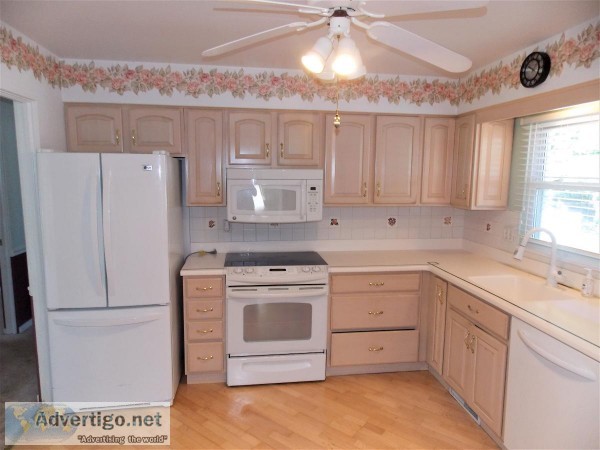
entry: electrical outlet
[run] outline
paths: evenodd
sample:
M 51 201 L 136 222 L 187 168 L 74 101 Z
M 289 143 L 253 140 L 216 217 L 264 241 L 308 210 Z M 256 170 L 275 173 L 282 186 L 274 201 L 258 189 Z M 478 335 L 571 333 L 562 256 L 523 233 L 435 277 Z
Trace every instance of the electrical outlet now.
M 511 241 L 512 239 L 512 228 L 509 226 L 505 226 L 503 230 L 503 239 L 506 240 Z

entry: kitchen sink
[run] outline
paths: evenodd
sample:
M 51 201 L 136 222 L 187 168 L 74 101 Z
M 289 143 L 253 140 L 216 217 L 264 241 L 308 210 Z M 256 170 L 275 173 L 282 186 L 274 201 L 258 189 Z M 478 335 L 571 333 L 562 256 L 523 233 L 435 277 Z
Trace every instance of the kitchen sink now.
M 526 301 L 543 301 L 566 300 L 573 299 L 574 297 L 558 288 L 551 287 L 545 284 L 545 280 L 535 280 L 525 276 L 511 275 L 490 275 L 486 276 L 477 276 L 469 277 L 468 280 L 485 290 L 507 300 Z

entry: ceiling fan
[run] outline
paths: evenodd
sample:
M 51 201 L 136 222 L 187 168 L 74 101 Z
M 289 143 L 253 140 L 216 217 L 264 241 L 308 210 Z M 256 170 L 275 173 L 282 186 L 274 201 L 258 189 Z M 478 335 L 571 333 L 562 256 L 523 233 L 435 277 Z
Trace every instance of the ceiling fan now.
M 328 36 L 319 38 L 310 51 L 302 57 L 302 64 L 319 78 L 332 81 L 337 76 L 347 79 L 353 79 L 364 75 L 366 71 L 359 52 L 350 36 L 351 25 L 364 29 L 371 39 L 427 62 L 449 72 L 458 73 L 467 71 L 473 65 L 470 59 L 427 39 L 386 21 L 370 19 L 383 19 L 386 15 L 374 13 L 367 10 L 368 2 L 364 0 L 343 0 L 323 2 L 332 6 L 317 6 L 314 0 L 304 5 L 274 0 L 229 0 L 241 3 L 255 3 L 296 9 L 297 13 L 320 16 L 317 20 L 304 22 L 294 22 L 266 30 L 225 43 L 202 52 L 202 56 L 209 57 L 220 55 L 266 39 L 327 24 L 329 28 Z M 386 2 L 387 16 L 402 16 L 427 13 L 481 8 L 488 4 L 488 0 L 436 1 L 419 0 Z

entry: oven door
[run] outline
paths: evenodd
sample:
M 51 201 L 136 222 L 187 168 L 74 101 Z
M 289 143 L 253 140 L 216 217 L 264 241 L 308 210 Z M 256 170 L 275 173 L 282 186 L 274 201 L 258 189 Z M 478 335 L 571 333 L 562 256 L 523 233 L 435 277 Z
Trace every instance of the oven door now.
M 327 318 L 327 297 L 328 289 L 326 285 L 296 285 L 292 286 L 273 286 L 231 287 L 227 289 L 227 353 L 232 356 L 265 355 L 317 352 L 323 352 L 326 348 Z
M 307 218 L 306 203 L 306 180 L 235 180 L 228 180 L 227 187 L 227 198 L 228 220 L 234 222 L 257 223 L 282 223 L 305 222 Z

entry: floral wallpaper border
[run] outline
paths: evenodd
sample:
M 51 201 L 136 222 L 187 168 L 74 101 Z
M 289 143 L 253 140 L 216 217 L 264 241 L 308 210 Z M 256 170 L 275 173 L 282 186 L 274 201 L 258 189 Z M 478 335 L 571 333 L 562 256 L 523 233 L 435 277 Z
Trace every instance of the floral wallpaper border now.
M 384 99 L 392 104 L 409 103 L 417 105 L 448 102 L 452 105 L 471 103 L 489 93 L 496 95 L 503 89 L 520 89 L 519 70 L 526 53 L 520 54 L 508 63 L 500 62 L 495 66 L 474 74 L 463 80 L 451 81 L 416 79 L 412 81 L 404 81 L 399 78 L 381 79 L 377 76 L 369 76 L 356 80 L 339 82 L 337 86 L 319 81 L 305 75 L 278 74 L 266 71 L 258 74 L 246 74 L 243 69 L 232 71 L 193 69 L 181 71 L 172 70 L 169 66 L 163 68 L 140 66 L 134 67 L 119 64 L 108 67 L 97 67 L 93 61 L 86 64 L 70 64 L 51 56 L 43 55 L 38 48 L 24 42 L 21 37 L 16 37 L 5 27 L 0 27 L 0 42 L 1 62 L 11 70 L 14 66 L 20 71 L 31 71 L 38 80 L 44 79 L 54 88 L 80 86 L 85 92 L 95 92 L 98 88 L 121 94 L 128 92 L 138 94 L 156 90 L 162 95 L 171 97 L 175 91 L 196 98 L 202 95 L 214 96 L 229 93 L 237 98 L 252 96 L 266 100 L 273 98 L 283 99 L 299 95 L 302 100 L 310 102 L 317 98 L 335 102 L 338 91 L 341 99 L 348 101 L 366 98 L 372 104 Z M 550 77 L 560 75 L 566 66 L 589 68 L 594 60 L 600 58 L 600 22 L 587 26 L 577 37 L 566 39 L 564 34 L 556 41 L 541 49 L 550 55 L 552 62 Z

